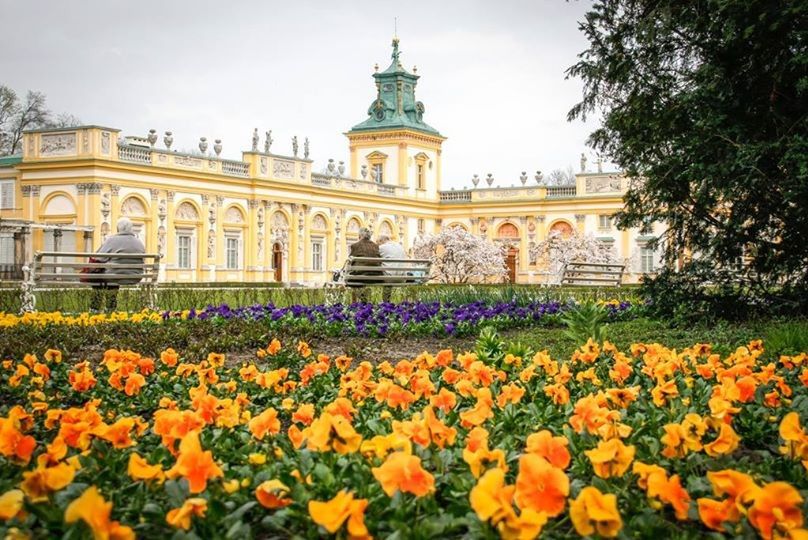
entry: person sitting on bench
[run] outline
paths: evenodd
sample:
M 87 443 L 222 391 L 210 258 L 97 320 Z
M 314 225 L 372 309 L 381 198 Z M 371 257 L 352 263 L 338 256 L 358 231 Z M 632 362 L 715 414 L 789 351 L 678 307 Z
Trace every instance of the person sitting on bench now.
M 380 254 L 383 259 L 407 259 L 406 252 L 401 244 L 392 240 L 388 235 L 379 235 L 378 240 L 379 250 Z M 389 262 L 383 262 L 382 265 L 385 269 L 385 274 L 389 276 L 402 276 L 401 282 L 404 283 L 403 272 L 392 269 L 402 266 L 405 263 Z M 383 302 L 389 302 L 391 297 L 392 286 L 384 286 L 382 290 Z
M 378 245 L 371 240 L 372 232 L 367 228 L 364 227 L 359 229 L 359 240 L 351 245 L 349 255 L 352 257 L 362 257 L 381 258 Z M 353 302 L 369 302 L 369 292 L 365 285 L 371 285 L 378 282 L 371 279 L 367 280 L 355 279 L 347 286 L 353 288 L 353 292 L 352 296 Z M 379 271 L 365 270 L 354 273 L 357 275 L 364 275 L 371 276 L 382 275 Z M 356 266 L 378 266 L 379 262 L 358 262 Z
M 92 276 L 92 293 L 90 307 L 92 311 L 100 311 L 104 297 L 107 311 L 113 311 L 117 310 L 117 293 L 120 285 L 134 285 L 142 280 L 143 268 L 108 268 L 110 274 L 131 274 L 133 277 L 113 278 L 105 280 L 102 273 Z M 122 216 L 117 223 L 117 234 L 108 237 L 96 253 L 100 254 L 107 253 L 145 254 L 145 246 L 134 233 L 132 220 Z M 115 258 L 93 257 L 92 262 L 114 265 L 144 265 L 144 259 L 136 256 L 129 258 Z

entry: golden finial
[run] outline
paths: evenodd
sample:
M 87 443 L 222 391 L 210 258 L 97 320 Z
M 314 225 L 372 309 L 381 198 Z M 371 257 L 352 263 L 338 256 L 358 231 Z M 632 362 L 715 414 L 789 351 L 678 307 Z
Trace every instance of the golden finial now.
M 375 63 L 374 66 L 374 71 L 377 72 L 378 72 L 379 68 L 379 64 L 377 63 Z

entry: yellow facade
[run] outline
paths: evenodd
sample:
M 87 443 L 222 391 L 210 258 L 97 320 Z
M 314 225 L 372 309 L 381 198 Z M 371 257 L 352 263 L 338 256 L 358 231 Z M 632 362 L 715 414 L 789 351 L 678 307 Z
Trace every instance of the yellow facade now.
M 25 220 L 39 224 L 87 226 L 92 232 L 64 232 L 61 248 L 97 249 L 114 228 L 118 217 L 129 216 L 149 252 L 163 254 L 161 280 L 173 282 L 273 282 L 316 284 L 328 280 L 331 271 L 341 266 L 360 227 L 367 226 L 377 234 L 387 234 L 410 250 L 417 235 L 433 233 L 448 225 L 459 226 L 507 247 L 516 282 L 526 283 L 543 281 L 541 263 L 530 258 L 530 247 L 557 230 L 591 233 L 614 246 L 619 257 L 627 261 L 630 273 L 639 274 L 638 256 L 646 238 L 637 231 L 617 231 L 605 218 L 620 209 L 627 181 L 618 174 L 581 172 L 574 186 L 546 187 L 522 174 L 517 187 L 478 186 L 470 190 L 442 190 L 441 149 L 444 138 L 435 131 L 413 129 L 406 126 L 353 129 L 346 133 L 350 158 L 347 170 L 329 164 L 325 173 L 313 172 L 313 160 L 252 150 L 243 152 L 241 160 L 225 160 L 209 153 L 188 154 L 157 147 L 155 138 L 121 137 L 118 129 L 95 126 L 25 132 L 21 159 L 0 161 L 0 181 L 13 186 L 13 195 L 0 210 L 0 218 Z M 49 231 L 32 230 L 29 251 L 53 247 Z M 376 77 L 409 77 L 413 87 L 418 76 L 404 72 L 399 63 Z M 409 103 L 398 97 L 398 113 L 405 114 Z M 378 103 L 383 103 L 380 83 Z M 395 41 L 394 64 L 398 61 Z

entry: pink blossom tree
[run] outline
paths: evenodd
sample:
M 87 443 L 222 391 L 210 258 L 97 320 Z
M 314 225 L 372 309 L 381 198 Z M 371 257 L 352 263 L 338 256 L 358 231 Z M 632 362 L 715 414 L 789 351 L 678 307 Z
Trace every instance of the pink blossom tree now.
M 431 278 L 442 283 L 471 283 L 503 278 L 507 273 L 504 250 L 484 238 L 470 233 L 461 227 L 449 227 L 443 229 L 439 234 L 420 236 L 415 240 L 413 247 L 413 257 L 432 260 Z
M 617 257 L 611 244 L 597 240 L 592 234 L 582 235 L 576 232 L 570 235 L 565 236 L 557 232 L 552 232 L 545 240 L 537 243 L 530 251 L 531 258 L 546 264 L 551 283 L 560 283 L 562 273 L 565 265 L 570 262 L 611 263 L 617 262 Z

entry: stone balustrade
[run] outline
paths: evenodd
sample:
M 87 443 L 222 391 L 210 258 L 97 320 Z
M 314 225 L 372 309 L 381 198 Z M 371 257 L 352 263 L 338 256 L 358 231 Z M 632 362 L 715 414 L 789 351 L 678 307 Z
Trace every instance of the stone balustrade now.
M 118 160 L 123 161 L 137 163 L 152 164 L 151 149 L 136 146 L 118 145 Z
M 611 194 L 621 196 L 626 190 L 628 186 L 626 179 L 620 175 L 603 173 L 583 173 L 577 176 L 575 185 L 559 186 L 529 186 L 496 187 L 440 191 L 440 202 L 450 204 L 458 204 L 472 202 L 494 202 L 500 200 L 532 200 L 577 198 L 591 196 L 601 196 Z
M 229 175 L 243 177 L 249 177 L 249 164 L 241 161 L 229 160 L 221 160 L 222 173 Z

